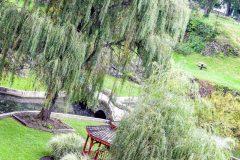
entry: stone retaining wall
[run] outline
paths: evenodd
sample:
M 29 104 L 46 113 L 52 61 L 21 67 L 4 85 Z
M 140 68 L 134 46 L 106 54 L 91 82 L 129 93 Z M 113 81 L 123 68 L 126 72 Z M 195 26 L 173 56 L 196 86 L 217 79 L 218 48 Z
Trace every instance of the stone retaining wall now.
M 119 121 L 133 109 L 137 99 L 136 97 L 129 98 L 131 97 L 120 97 L 116 98 L 116 102 L 115 103 L 108 97 L 110 96 L 100 93 L 98 101 L 99 101 L 99 105 L 95 107 L 94 112 L 95 113 L 100 110 L 104 112 L 106 116 L 106 118 L 110 120 Z M 33 103 L 42 104 L 44 100 L 45 96 L 45 92 L 29 91 L 24 91 L 16 90 L 8 88 L 0 87 L 0 93 L 7 95 L 8 95 L 19 98 L 14 100 L 21 103 L 28 103 L 26 102 Z M 64 92 L 60 93 L 59 98 L 63 98 L 67 96 L 63 93 Z M 0 116 L 1 119 L 1 116 L 7 115 L 9 114 L 4 114 Z M 10 99 L 8 100 L 11 100 L 11 96 Z M 56 112 L 55 114 L 52 115 L 56 115 Z M 73 115 L 70 116 L 73 117 Z

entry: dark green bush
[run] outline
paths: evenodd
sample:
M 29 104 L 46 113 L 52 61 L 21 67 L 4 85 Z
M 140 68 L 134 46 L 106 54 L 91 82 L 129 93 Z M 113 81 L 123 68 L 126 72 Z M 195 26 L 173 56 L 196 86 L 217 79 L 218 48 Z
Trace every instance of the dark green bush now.
M 203 50 L 205 46 L 205 42 L 203 37 L 198 36 L 194 34 L 190 34 L 188 42 L 189 43 L 189 47 L 191 47 L 195 52 L 199 53 Z
M 205 42 L 206 41 L 213 41 L 219 33 L 216 27 L 213 26 L 205 23 L 200 20 L 200 18 L 196 17 L 194 17 L 190 19 L 187 29 L 187 33 L 192 34 L 194 34 L 198 36 L 203 38 Z
M 203 22 L 200 18 L 199 15 L 195 15 L 197 16 L 192 16 L 192 17 L 189 22 L 186 33 L 185 38 L 183 43 L 178 44 L 175 50 L 179 53 L 186 55 L 189 55 L 193 53 L 201 53 L 205 46 L 207 42 L 211 42 L 214 41 L 219 33 L 219 32 L 217 28 L 213 26 Z
M 201 53 L 201 52 L 204 48 L 205 47 L 205 43 L 204 38 L 201 37 L 196 35 L 196 34 L 193 33 L 189 35 L 188 40 L 187 42 L 181 43 L 178 44 L 175 50 L 179 53 L 186 55 L 189 55 L 193 53 Z

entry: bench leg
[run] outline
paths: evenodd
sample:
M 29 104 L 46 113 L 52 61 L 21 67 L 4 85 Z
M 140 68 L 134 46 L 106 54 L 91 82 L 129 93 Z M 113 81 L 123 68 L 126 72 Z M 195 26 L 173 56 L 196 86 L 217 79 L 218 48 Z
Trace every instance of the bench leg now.
M 93 141 L 94 141 L 91 137 L 90 140 L 90 144 L 88 152 L 88 156 L 90 153 L 93 145 Z
M 85 155 L 87 151 L 86 150 L 87 144 L 89 139 L 89 135 L 88 135 L 83 148 L 82 151 L 82 155 Z
M 94 160 L 98 160 L 99 153 L 100 151 L 101 143 L 99 143 L 98 148 L 96 152 L 96 154 Z

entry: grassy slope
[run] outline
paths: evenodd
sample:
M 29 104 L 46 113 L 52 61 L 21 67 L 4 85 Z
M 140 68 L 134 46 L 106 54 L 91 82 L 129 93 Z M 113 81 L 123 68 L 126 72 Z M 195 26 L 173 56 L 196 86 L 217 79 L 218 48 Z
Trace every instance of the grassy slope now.
M 189 72 L 194 76 L 199 79 L 207 80 L 214 83 L 218 85 L 225 86 L 232 89 L 240 90 L 240 58 L 232 57 L 217 56 L 211 57 L 205 57 L 198 54 L 193 54 L 189 56 L 184 56 L 180 54 L 175 53 L 173 57 L 175 61 L 181 67 L 188 72 Z M 220 41 L 227 42 L 234 45 L 235 47 L 240 49 L 240 24 L 234 20 L 230 18 L 214 15 L 216 14 L 211 14 L 209 18 L 202 17 L 202 21 L 208 24 L 215 26 L 219 29 L 220 35 L 216 38 Z M 205 71 L 200 71 L 196 66 L 197 62 L 202 62 L 206 64 L 209 68 Z
M 237 90 L 240 90 L 240 57 L 236 58 L 237 57 L 223 57 L 219 56 L 209 57 L 202 56 L 199 54 L 193 54 L 189 56 L 183 56 L 185 55 L 174 53 L 173 58 L 176 63 L 176 67 L 180 67 L 194 76 L 199 79 L 206 80 L 222 86 Z M 240 49 L 240 24 L 233 19 L 215 15 L 216 14 L 211 14 L 209 18 L 202 18 L 202 22 L 203 21 L 209 24 L 217 26 L 220 31 L 220 35 L 216 38 L 221 41 L 226 41 L 230 43 L 236 47 L 236 48 Z M 196 65 L 198 62 L 202 62 L 206 64 L 209 68 L 205 71 L 200 71 Z M 236 157 L 240 157 L 240 150 L 238 150 L 233 152 Z
M 235 47 L 240 48 L 240 23 L 231 18 L 220 16 L 214 15 L 216 14 L 211 14 L 209 18 L 204 18 L 203 16 L 203 22 L 205 22 L 211 25 L 217 26 L 217 27 L 220 31 L 220 36 L 217 38 L 224 39 L 234 45 Z
M 43 132 L 25 127 L 20 124 L 14 120 L 10 118 L 0 120 L 0 160 L 39 160 L 39 158 L 43 156 L 48 154 L 48 150 L 46 145 L 49 140 L 53 135 L 54 134 Z M 64 122 L 75 128 L 77 133 L 81 135 L 82 137 L 86 137 L 87 134 L 85 130 L 86 125 L 97 125 L 100 123 L 86 121 L 82 121 L 71 119 L 64 119 Z
M 202 56 L 199 54 L 195 54 L 188 56 L 184 56 L 180 54 L 175 53 L 173 57 L 174 57 L 175 62 L 186 71 L 191 73 L 194 76 L 199 79 L 206 80 L 210 81 L 222 86 L 226 86 L 232 89 L 240 90 L 240 58 L 226 57 L 223 58 L 219 57 L 208 57 Z M 202 62 L 207 65 L 208 69 L 204 71 L 199 69 L 196 65 L 198 62 Z

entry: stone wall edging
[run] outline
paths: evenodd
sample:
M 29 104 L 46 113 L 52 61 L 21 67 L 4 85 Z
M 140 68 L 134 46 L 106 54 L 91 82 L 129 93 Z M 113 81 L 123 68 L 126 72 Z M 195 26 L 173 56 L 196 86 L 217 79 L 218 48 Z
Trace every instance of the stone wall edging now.
M 68 114 L 60 113 L 53 112 L 52 115 L 55 118 L 70 118 L 80 120 L 91 121 L 98 122 L 107 123 L 110 121 L 108 120 L 107 120 L 96 118 L 83 116 L 77 115 Z M 22 113 L 39 113 L 39 111 L 21 111 L 17 112 L 14 112 L 2 114 L 0 114 L 0 119 L 3 119 L 8 117 L 12 117 L 13 114 Z

